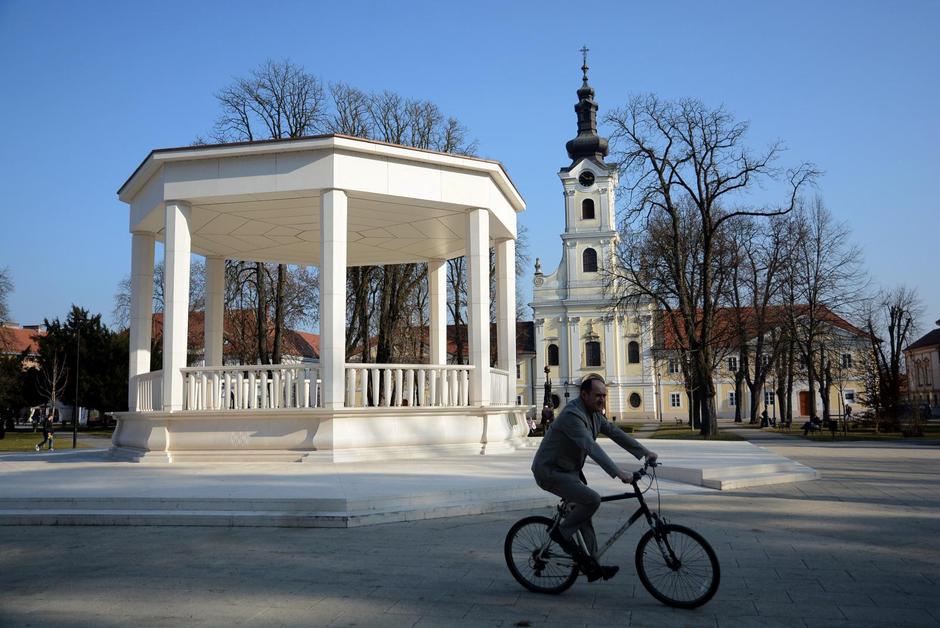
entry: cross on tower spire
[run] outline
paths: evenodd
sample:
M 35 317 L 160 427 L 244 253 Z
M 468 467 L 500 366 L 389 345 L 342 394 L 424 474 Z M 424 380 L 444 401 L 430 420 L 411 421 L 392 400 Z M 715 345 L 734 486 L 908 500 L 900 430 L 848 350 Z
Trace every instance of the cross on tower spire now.
M 584 45 L 580 50 L 583 56 L 583 63 L 582 67 L 583 75 L 583 80 L 586 84 L 588 80 L 587 72 L 589 68 L 587 61 L 587 54 L 590 50 Z

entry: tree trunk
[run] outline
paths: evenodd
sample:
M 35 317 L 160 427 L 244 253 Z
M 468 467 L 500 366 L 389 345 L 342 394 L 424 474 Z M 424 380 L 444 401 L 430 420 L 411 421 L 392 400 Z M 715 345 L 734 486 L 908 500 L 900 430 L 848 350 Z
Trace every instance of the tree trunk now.
M 272 363 L 277 364 L 281 364 L 284 313 L 283 301 L 286 276 L 286 264 L 279 264 L 277 274 L 275 294 L 273 353 Z
M 742 404 L 741 394 L 742 388 L 743 375 L 740 369 L 735 374 L 735 417 L 734 419 L 735 423 L 742 423 L 742 414 L 741 410 Z
M 260 364 L 266 364 L 270 362 L 267 347 L 267 322 L 266 293 L 263 263 L 256 261 L 255 268 L 256 294 L 256 328 L 257 358 Z

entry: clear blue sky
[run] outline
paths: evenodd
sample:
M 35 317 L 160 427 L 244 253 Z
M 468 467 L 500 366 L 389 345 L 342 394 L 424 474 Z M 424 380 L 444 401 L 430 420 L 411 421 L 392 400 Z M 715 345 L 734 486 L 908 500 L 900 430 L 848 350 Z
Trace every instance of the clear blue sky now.
M 5 126 L 0 145 L 0 267 L 9 267 L 17 288 L 9 300 L 14 318 L 23 324 L 64 316 L 72 302 L 110 317 L 116 284 L 130 270 L 127 209 L 114 193 L 152 148 L 186 145 L 209 130 L 218 111 L 213 93 L 268 58 L 288 58 L 327 81 L 344 81 L 365 90 L 390 89 L 405 96 L 428 98 L 469 127 L 482 156 L 502 160 L 529 205 L 521 220 L 530 230 L 530 252 L 552 269 L 559 259 L 563 214 L 558 169 L 568 163 L 563 144 L 574 135 L 581 45 L 590 47 L 591 76 L 601 111 L 625 103 L 631 93 L 654 92 L 664 97 L 695 97 L 751 121 L 750 143 L 757 149 L 778 138 L 790 147 L 781 164 L 815 161 L 825 172 L 818 190 L 836 217 L 849 223 L 876 284 L 916 286 L 926 304 L 925 331 L 940 314 L 938 247 L 940 200 L 932 186 L 938 179 L 940 69 L 940 2 L 622 2 L 299 2 L 46 2 L 39 0 L 0 0 L 0 118 Z

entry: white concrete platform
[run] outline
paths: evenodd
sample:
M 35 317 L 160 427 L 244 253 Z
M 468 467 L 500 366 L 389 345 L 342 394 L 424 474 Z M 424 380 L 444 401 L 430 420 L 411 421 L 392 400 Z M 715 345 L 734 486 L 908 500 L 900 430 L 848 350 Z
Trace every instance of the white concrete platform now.
M 532 447 L 501 455 L 451 455 L 440 458 L 342 463 L 288 463 L 278 462 L 145 464 L 113 461 L 105 450 L 0 455 L 0 525 L 156 525 L 349 527 L 382 523 L 544 507 L 557 503 L 557 498 L 536 488 L 529 469 L 537 439 L 532 439 Z M 646 443 L 661 455 L 661 488 L 666 495 L 817 478 L 815 471 L 746 442 L 703 442 L 655 440 Z M 590 484 L 604 495 L 621 491 L 624 485 L 607 477 L 596 465 L 589 464 L 585 471 Z M 631 469 L 640 463 L 607 441 L 605 446 L 614 458 Z

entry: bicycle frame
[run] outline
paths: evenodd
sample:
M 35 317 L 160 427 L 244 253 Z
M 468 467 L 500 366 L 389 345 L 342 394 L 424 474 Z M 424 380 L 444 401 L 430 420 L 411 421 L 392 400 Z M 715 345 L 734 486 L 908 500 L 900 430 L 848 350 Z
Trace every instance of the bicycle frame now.
M 602 502 L 619 501 L 629 499 L 637 499 L 639 504 L 637 509 L 620 528 L 613 532 L 603 546 L 598 548 L 594 555 L 598 559 L 611 548 L 638 519 L 644 516 L 651 529 L 655 530 L 659 519 L 658 514 L 650 510 L 643 495 L 639 488 L 638 479 L 631 482 L 634 492 L 600 497 Z M 580 530 L 574 533 L 573 539 L 586 554 L 591 554 Z M 557 526 L 564 514 L 567 502 L 563 501 L 558 507 L 553 526 Z M 547 546 L 541 550 L 544 552 Z

